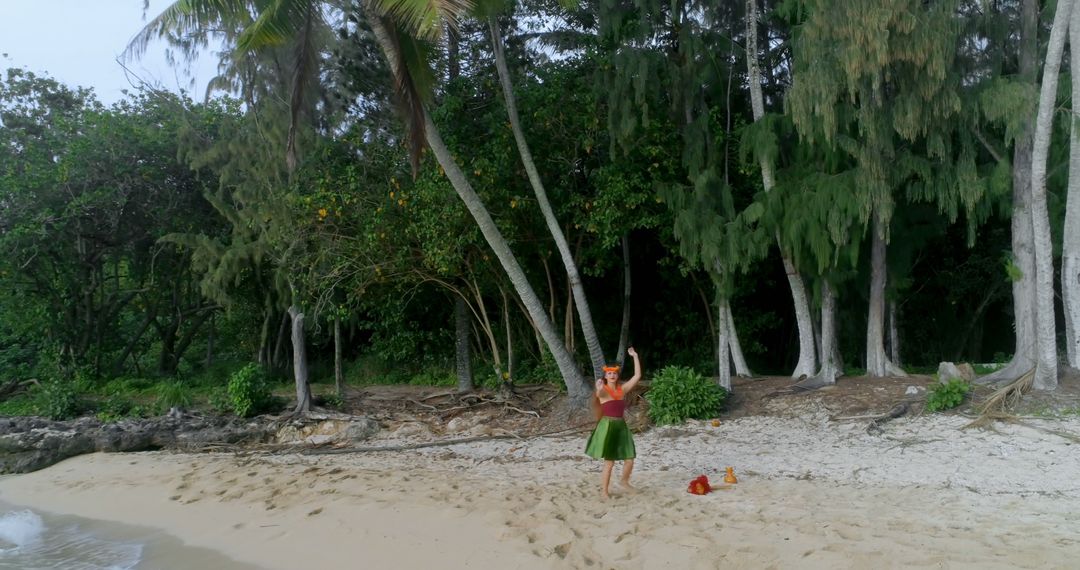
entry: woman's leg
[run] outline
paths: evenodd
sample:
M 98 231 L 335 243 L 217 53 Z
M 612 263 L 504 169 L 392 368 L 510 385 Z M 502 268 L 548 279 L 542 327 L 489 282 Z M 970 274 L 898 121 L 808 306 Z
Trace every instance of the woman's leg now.
M 614 464 L 614 461 L 609 460 L 605 460 L 601 478 L 602 491 L 601 493 L 603 498 L 609 498 L 609 490 L 610 480 Z
M 634 459 L 629 459 L 624 461 L 624 465 L 622 473 L 621 481 L 621 485 L 628 488 L 633 488 L 630 482 L 630 478 L 633 470 L 634 464 Z

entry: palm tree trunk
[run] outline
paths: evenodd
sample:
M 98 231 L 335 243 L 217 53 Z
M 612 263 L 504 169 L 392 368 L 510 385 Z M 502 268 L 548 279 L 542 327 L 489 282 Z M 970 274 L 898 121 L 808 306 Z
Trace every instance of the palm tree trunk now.
M 631 310 L 631 284 L 632 286 L 631 274 L 629 240 L 628 234 L 624 233 L 621 239 L 622 245 L 624 278 L 623 297 L 623 309 L 618 348 L 616 354 L 616 360 L 620 367 L 624 364 L 626 353 L 628 348 Z
M 426 111 L 422 111 L 426 141 L 451 184 L 476 222 L 487 243 L 492 249 L 548 347 L 564 381 L 571 406 L 578 410 L 588 409 L 592 393 L 574 359 L 559 337 L 554 325 L 545 312 L 542 303 L 527 279 L 515 256 L 481 200 L 455 161 L 452 155 L 442 140 L 437 128 Z M 368 18 L 374 34 L 388 60 L 393 76 L 398 78 L 405 77 L 401 56 L 385 25 L 379 18 Z
M 288 312 L 292 320 L 292 331 L 293 363 L 297 400 L 294 414 L 310 412 L 311 396 L 307 363 L 304 330 L 304 314 L 294 305 L 289 308 Z
M 1080 132 L 1077 121 L 1080 116 L 1080 8 L 1074 5 L 1070 28 L 1070 52 L 1072 87 L 1072 119 L 1070 127 L 1070 156 L 1068 190 L 1064 228 L 1061 269 L 1061 284 L 1066 330 L 1066 355 L 1068 365 L 1074 369 L 1080 369 Z
M 1025 118 L 1015 142 L 1012 169 L 1012 202 L 1011 235 L 1012 263 L 1017 267 L 1019 275 L 1012 282 L 1014 314 L 1015 346 L 1014 353 L 1010 363 L 1001 369 L 980 379 L 979 383 L 1011 382 L 1031 370 L 1035 365 L 1035 315 L 1034 288 L 1035 270 L 1033 248 L 1034 237 L 1032 228 L 1031 205 L 1031 187 L 1033 136 L 1031 121 Z M 1037 77 L 1039 0 L 1023 0 L 1021 11 L 1019 73 L 1021 81 L 1035 86 Z
M 469 318 L 467 304 L 461 296 L 455 296 L 455 327 L 456 369 L 458 381 L 458 393 L 468 393 L 473 391 L 473 382 L 469 333 Z
M 1036 368 L 1033 388 L 1044 390 L 1056 389 L 1058 381 L 1056 333 L 1056 322 L 1054 310 L 1053 254 L 1047 198 L 1046 181 L 1047 160 L 1052 134 L 1052 125 L 1059 71 L 1074 0 L 1059 0 L 1056 10 L 1046 54 L 1033 142 L 1031 189 L 1032 222 L 1035 265 L 1035 312 Z
M 878 215 L 874 211 L 871 232 L 871 272 L 870 295 L 866 341 L 866 374 L 871 377 L 906 376 L 904 372 L 892 363 L 886 353 L 884 342 L 885 291 L 887 279 L 885 228 Z
M 341 322 L 341 315 L 335 315 L 334 322 L 334 362 L 335 384 L 335 392 L 338 398 L 344 398 L 344 383 L 342 353 Z
M 520 156 L 546 224 L 554 240 L 568 276 L 583 334 L 593 367 L 594 376 L 598 378 L 603 376 L 602 368 L 606 362 L 593 321 L 579 272 L 566 240 L 559 226 L 536 167 L 523 131 L 518 113 L 511 79 L 505 57 L 503 43 L 497 22 L 493 17 L 489 23 L 496 65 L 511 127 Z
M 816 360 L 813 325 L 807 293 L 801 276 L 791 259 L 781 246 L 781 254 L 792 295 L 798 328 L 800 349 L 798 362 L 792 375 L 796 377 L 813 375 L 816 368 Z M 749 84 L 754 122 L 761 120 L 764 114 L 764 105 L 760 71 L 757 59 L 757 0 L 747 0 L 747 40 L 746 47 Z M 773 166 L 767 157 L 761 156 L 760 161 L 764 190 L 768 193 L 775 185 Z M 779 233 L 777 239 L 779 246 Z

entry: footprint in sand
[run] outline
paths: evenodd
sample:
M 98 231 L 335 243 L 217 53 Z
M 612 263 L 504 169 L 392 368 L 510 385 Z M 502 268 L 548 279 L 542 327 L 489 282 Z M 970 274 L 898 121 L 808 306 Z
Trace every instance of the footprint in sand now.
M 555 546 L 552 551 L 561 559 L 565 559 L 570 550 L 571 546 L 569 543 L 566 543 Z
M 323 508 L 320 507 L 313 510 L 308 513 L 307 516 L 314 516 L 318 515 L 323 512 Z

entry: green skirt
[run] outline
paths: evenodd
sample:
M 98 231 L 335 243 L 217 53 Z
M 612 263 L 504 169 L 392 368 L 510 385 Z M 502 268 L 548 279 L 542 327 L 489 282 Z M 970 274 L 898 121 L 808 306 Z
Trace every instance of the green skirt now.
M 586 454 L 595 459 L 614 460 L 624 460 L 633 459 L 637 456 L 631 432 L 623 418 L 602 417 L 590 436 L 585 450 Z

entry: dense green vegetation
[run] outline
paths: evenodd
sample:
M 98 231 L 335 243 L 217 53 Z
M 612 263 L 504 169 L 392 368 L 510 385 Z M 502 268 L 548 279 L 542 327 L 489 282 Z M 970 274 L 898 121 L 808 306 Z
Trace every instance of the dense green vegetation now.
M 204 102 L 148 89 L 106 108 L 90 92 L 18 69 L 7 70 L 0 85 L 0 381 L 0 413 L 37 413 L 60 418 L 91 411 L 108 420 L 196 405 L 247 415 L 293 403 L 300 412 L 311 403 L 306 386 L 338 403 L 345 384 L 396 383 L 496 387 L 525 382 L 560 382 L 579 403 L 598 361 L 618 359 L 632 343 L 650 370 L 676 365 L 727 383 L 729 373 L 794 375 L 829 384 L 840 374 L 896 374 L 949 361 L 1008 362 L 1003 378 L 1039 365 L 1042 389 L 1056 384 L 1058 356 L 1077 367 L 1069 261 L 1080 254 L 1067 212 L 1080 209 L 1080 183 L 1069 161 L 1070 112 L 1037 123 L 1039 69 L 1047 56 L 1054 15 L 1032 0 L 851 3 L 843 0 L 791 0 L 755 2 L 453 3 L 346 3 L 291 0 L 284 2 L 179 2 L 151 22 L 129 50 L 133 58 L 151 41 L 168 41 L 188 56 L 215 32 L 226 41 L 214 97 Z M 1051 348 L 1045 340 L 1046 311 L 1035 311 L 1046 282 L 1038 200 L 1046 212 L 1058 305 Z M 1069 111 L 1070 75 L 1062 73 L 1056 107 Z M 1042 182 L 1036 143 L 1041 132 L 1048 135 Z

